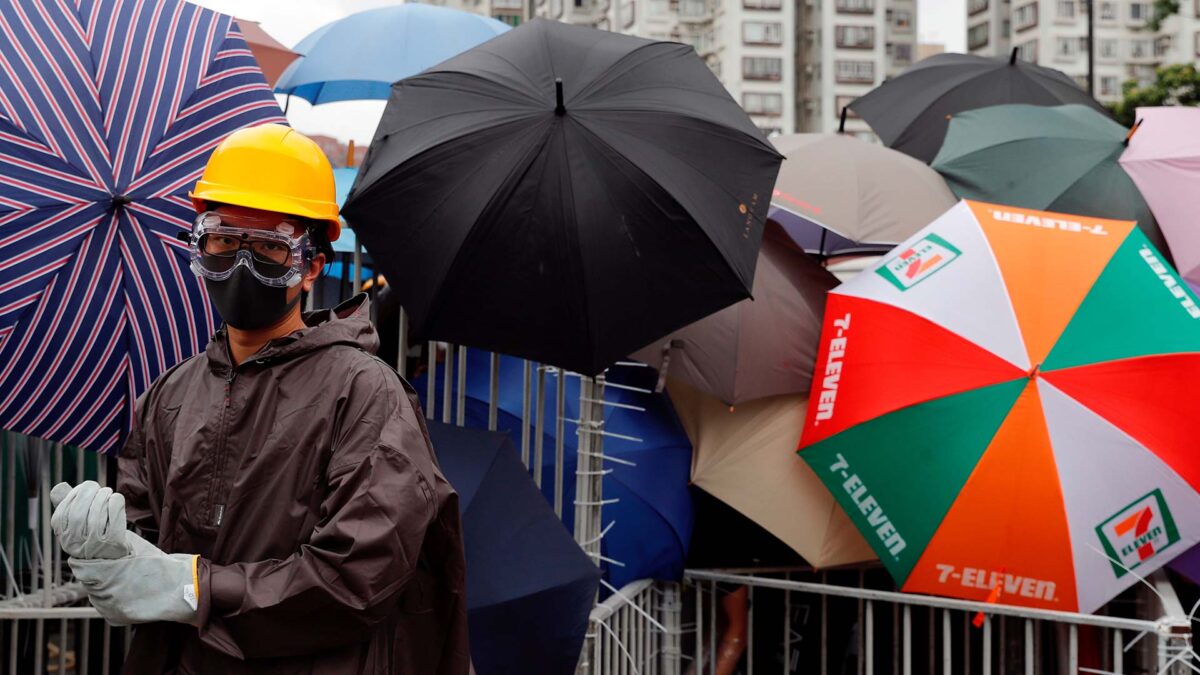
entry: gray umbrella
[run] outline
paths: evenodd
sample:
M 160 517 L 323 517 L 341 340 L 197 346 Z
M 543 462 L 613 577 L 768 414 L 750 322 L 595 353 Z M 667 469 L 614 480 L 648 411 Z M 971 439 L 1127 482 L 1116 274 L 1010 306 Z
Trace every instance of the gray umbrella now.
M 730 405 L 774 395 L 808 393 L 822 322 L 826 292 L 838 284 L 835 277 L 796 246 L 776 223 L 768 221 L 760 251 L 751 299 L 743 301 L 689 325 L 636 352 L 632 357 L 660 369 L 660 384 L 668 374 Z
M 770 214 L 804 250 L 819 256 L 884 252 L 906 239 L 952 206 L 957 200 L 939 174 L 922 163 L 900 152 L 844 134 L 795 134 L 772 139 L 776 148 L 787 157 L 781 168 L 772 197 Z

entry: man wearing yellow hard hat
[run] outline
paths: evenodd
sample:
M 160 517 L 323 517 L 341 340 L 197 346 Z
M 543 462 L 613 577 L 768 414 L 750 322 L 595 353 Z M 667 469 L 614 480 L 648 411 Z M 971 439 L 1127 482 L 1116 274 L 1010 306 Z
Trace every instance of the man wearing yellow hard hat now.
M 284 126 L 265 125 L 234 132 L 215 150 L 192 196 L 198 214 L 188 238 L 192 265 L 225 323 L 204 352 L 166 371 L 139 400 L 131 436 L 120 456 L 117 492 L 90 483 L 55 486 L 52 525 L 93 605 L 111 624 L 139 624 L 126 662 L 125 673 L 344 673 L 464 674 L 468 672 L 464 562 L 457 497 L 437 467 L 414 390 L 374 355 L 378 342 L 364 295 L 333 309 L 301 315 L 301 291 L 310 291 L 340 230 L 331 167 L 315 142 Z

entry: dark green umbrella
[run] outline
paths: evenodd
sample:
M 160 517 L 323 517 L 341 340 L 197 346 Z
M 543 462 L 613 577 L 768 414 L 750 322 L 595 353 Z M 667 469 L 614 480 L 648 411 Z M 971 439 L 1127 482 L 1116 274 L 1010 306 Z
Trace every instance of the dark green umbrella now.
M 1165 254 L 1168 250 L 1155 220 L 1139 190 L 1117 161 L 1124 150 L 1129 130 L 1087 106 L 1073 104 L 1053 107 L 1018 104 L 987 107 L 962 113 L 952 117 L 945 140 L 932 164 L 959 197 L 1041 210 L 1123 220 L 1135 220 L 1154 245 Z

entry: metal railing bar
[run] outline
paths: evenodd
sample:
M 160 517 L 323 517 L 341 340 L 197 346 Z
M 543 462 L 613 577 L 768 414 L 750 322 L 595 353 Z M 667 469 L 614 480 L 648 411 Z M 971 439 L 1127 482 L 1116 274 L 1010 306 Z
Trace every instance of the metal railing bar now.
M 666 632 L 667 628 L 638 605 L 635 600 L 652 582 L 645 580 L 634 582 L 622 589 L 617 589 L 602 578 L 601 583 L 612 592 L 611 596 L 594 608 L 590 616 L 591 620 L 605 620 L 604 616 L 598 616 L 598 611 L 604 606 L 609 616 L 622 608 L 628 607 L 652 624 L 656 630 Z M 626 593 L 630 586 L 636 587 L 632 592 Z
M 631 404 L 616 402 L 611 402 L 601 399 L 597 399 L 584 397 L 582 400 L 593 403 L 596 403 L 602 406 L 630 410 L 640 412 L 645 412 L 647 408 Z M 607 386 L 616 386 L 611 384 L 610 384 Z
M 653 390 L 624 384 L 610 382 L 606 382 L 606 386 L 637 393 L 648 394 L 654 394 Z
M 453 405 L 453 384 L 454 356 L 455 348 L 452 343 L 445 343 L 446 347 L 443 363 L 443 388 L 441 418 L 442 423 L 446 424 L 450 424 L 452 419 Z
M 868 599 L 917 606 L 951 609 L 974 613 L 981 612 L 992 615 L 1014 616 L 1109 628 L 1154 632 L 1159 629 L 1160 623 L 1155 621 L 1082 614 L 1052 610 L 1034 609 L 990 603 L 869 589 L 862 589 L 823 584 L 730 574 L 700 570 L 686 570 L 685 578 L 700 580 L 753 584 L 758 586 L 842 597 Z
M 581 425 L 576 433 L 583 434 L 594 435 L 603 437 L 614 438 L 634 442 L 641 443 L 644 439 L 622 434 L 601 430 L 603 429 L 589 429 Z
M 67 619 L 95 619 L 100 617 L 97 611 L 89 605 L 88 607 L 31 607 L 9 608 L 0 609 L 0 620 L 28 620 Z
M 594 452 L 586 451 L 578 453 L 578 454 L 586 456 L 597 457 L 603 460 L 627 466 L 636 467 L 637 463 L 632 461 Z

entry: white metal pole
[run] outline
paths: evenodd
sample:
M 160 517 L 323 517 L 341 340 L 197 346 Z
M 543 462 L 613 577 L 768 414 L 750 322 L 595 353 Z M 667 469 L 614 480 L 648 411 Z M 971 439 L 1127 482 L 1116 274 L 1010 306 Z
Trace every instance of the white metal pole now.
M 428 341 L 427 346 L 426 397 L 426 409 L 425 411 L 427 419 L 435 419 L 436 399 L 437 365 L 437 353 L 438 347 L 436 341 Z
M 1024 671 L 1026 675 L 1034 675 L 1034 639 L 1033 620 L 1027 618 L 1024 621 L 1024 654 L 1025 666 Z
M 446 424 L 450 424 L 452 419 L 453 407 L 453 387 L 454 353 L 455 349 L 454 345 L 450 343 L 446 343 L 445 348 L 445 355 L 443 363 L 443 384 L 442 407 L 441 421 Z
M 903 610 L 903 622 L 902 626 L 903 640 L 903 654 L 902 671 L 903 675 L 912 675 L 912 658 L 913 654 L 912 643 L 912 628 L 911 605 L 904 605 Z
M 864 667 L 866 675 L 873 675 L 874 661 L 874 602 L 869 600 L 865 602 L 864 637 L 864 650 L 863 650 L 865 665 Z
M 540 491 L 543 480 L 543 466 L 545 405 L 546 367 L 539 364 L 537 368 L 536 399 L 534 442 L 534 453 L 533 474 L 535 483 Z
M 565 456 L 564 421 L 566 372 L 560 367 L 557 372 L 555 411 L 555 468 L 554 507 L 556 515 L 562 518 L 564 493 L 564 467 Z
M 496 431 L 498 427 L 498 409 L 500 366 L 500 358 L 497 353 L 491 352 L 489 358 L 489 406 L 488 429 L 492 431 Z
M 466 388 L 468 349 L 465 345 L 458 346 L 457 381 L 457 388 L 456 397 L 457 401 L 456 418 L 456 424 L 461 427 L 465 426 L 465 414 Z
M 530 427 L 531 403 L 530 397 L 531 379 L 531 364 L 529 360 L 523 359 L 522 417 L 520 425 L 521 431 L 521 445 L 520 450 L 522 460 L 526 467 L 530 467 Z
M 952 672 L 952 644 L 951 619 L 949 610 L 941 609 L 942 619 L 943 647 L 943 672 L 948 674 Z

